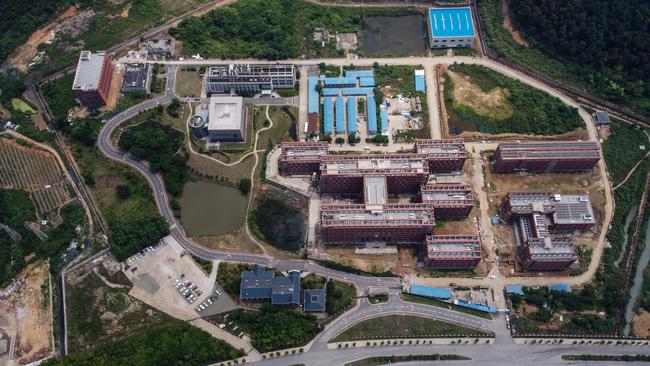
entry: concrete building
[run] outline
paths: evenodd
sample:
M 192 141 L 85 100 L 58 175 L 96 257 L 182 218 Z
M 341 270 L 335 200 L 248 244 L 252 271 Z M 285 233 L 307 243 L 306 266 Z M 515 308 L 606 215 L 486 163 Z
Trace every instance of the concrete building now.
M 420 188 L 420 192 L 421 202 L 432 204 L 434 207 L 436 219 L 457 220 L 466 218 L 469 215 L 474 204 L 474 197 L 470 186 L 462 184 L 428 184 Z
M 73 83 L 72 89 L 76 97 L 82 105 L 91 108 L 97 108 L 107 104 L 108 96 L 110 89 L 113 72 L 114 69 L 109 56 L 103 51 L 93 53 L 89 51 L 81 51 Z
M 122 93 L 136 92 L 139 93 L 149 93 L 150 87 L 150 69 L 149 64 L 143 63 L 131 63 L 126 65 L 121 90 Z
M 500 143 L 493 157 L 495 171 L 501 173 L 521 171 L 546 172 L 563 172 L 591 170 L 600 161 L 600 153 L 598 143 L 590 141 L 542 141 L 538 142 L 522 142 Z
M 593 117 L 594 123 L 598 126 L 606 126 L 610 124 L 610 119 L 609 115 L 607 111 L 596 111 L 596 112 L 592 114 L 592 119 Z
M 243 141 L 246 135 L 245 126 L 245 111 L 242 97 L 228 96 L 221 96 L 217 97 L 211 97 L 208 108 L 209 112 L 207 129 L 209 142 Z
M 295 87 L 296 81 L 295 70 L 294 65 L 288 64 L 263 65 L 243 64 L 230 64 L 228 65 L 211 67 L 207 70 L 206 83 L 206 91 L 209 95 L 214 94 L 251 94 L 263 92 L 271 92 L 276 89 L 290 89 Z
M 260 267 L 255 267 L 252 271 L 243 271 L 241 275 L 240 292 L 240 300 L 244 302 L 256 301 L 269 301 L 273 304 L 278 305 L 300 305 L 300 271 L 289 271 L 287 277 L 276 277 L 274 272 L 270 270 L 266 270 Z
M 482 253 L 480 241 L 478 235 L 431 235 L 426 237 L 426 243 L 422 256 L 423 264 L 427 267 L 434 269 L 443 269 L 447 270 L 456 269 L 473 269 L 480 261 L 482 257 Z
M 174 40 L 170 38 L 165 39 L 150 39 L 146 41 L 147 57 L 154 59 L 164 58 L 169 59 L 174 56 Z
M 429 168 L 432 173 L 441 172 L 452 172 L 462 170 L 465 161 L 467 157 L 467 153 L 465 147 L 464 140 L 460 139 L 428 139 L 426 140 L 416 140 L 414 151 L 419 154 L 425 154 L 427 159 Z
M 459 8 L 429 8 L 429 16 L 430 44 L 432 48 L 465 47 L 473 47 L 475 35 L 471 7 L 461 7 Z
M 325 141 L 320 141 L 316 142 L 285 142 L 281 143 L 282 154 L 279 159 L 279 170 L 282 175 L 311 175 L 319 172 L 320 167 L 321 157 L 329 152 L 329 143 Z

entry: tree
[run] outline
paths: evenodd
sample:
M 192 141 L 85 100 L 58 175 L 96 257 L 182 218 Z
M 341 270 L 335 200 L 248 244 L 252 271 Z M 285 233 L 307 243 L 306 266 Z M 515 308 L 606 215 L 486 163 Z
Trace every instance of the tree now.
M 353 145 L 359 142 L 360 142 L 360 137 L 358 137 L 356 133 L 350 133 L 348 136 L 348 142 Z
M 170 201 L 170 205 L 171 209 L 175 211 L 179 211 L 181 208 L 181 206 L 177 199 L 173 199 L 171 200 Z
M 116 186 L 116 192 L 117 196 L 121 199 L 126 199 L 130 197 L 131 195 L 131 191 L 129 186 L 121 184 Z
M 338 137 L 335 139 L 335 143 L 340 145 L 344 143 L 345 141 L 346 140 L 342 137 Z
M 178 118 L 180 115 L 179 110 L 181 106 L 180 102 L 177 98 L 173 98 L 167 108 L 167 111 L 168 115 L 174 118 Z
M 252 184 L 251 180 L 250 179 L 245 177 L 245 178 L 240 179 L 239 184 L 239 188 L 241 192 L 245 195 L 246 195 L 250 192 Z

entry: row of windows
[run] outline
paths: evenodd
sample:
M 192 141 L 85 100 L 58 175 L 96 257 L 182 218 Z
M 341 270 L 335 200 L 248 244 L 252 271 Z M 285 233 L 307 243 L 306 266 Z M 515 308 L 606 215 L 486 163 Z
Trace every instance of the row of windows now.
M 446 40 L 448 39 L 444 39 L 442 40 L 435 40 L 432 42 L 436 43 L 443 42 L 441 43 L 446 43 L 448 40 L 451 43 L 455 43 L 456 41 L 461 42 L 471 42 L 471 39 L 466 39 L 458 40 L 454 39 Z

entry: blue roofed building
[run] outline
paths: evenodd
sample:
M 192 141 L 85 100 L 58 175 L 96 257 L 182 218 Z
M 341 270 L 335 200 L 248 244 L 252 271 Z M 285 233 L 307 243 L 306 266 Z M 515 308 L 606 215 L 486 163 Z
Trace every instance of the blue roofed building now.
M 425 77 L 424 70 L 420 69 L 416 69 L 414 74 L 415 80 L 415 88 L 416 92 L 424 92 L 425 90 Z
M 359 86 L 362 87 L 374 87 L 375 85 L 375 81 L 374 77 L 370 76 L 372 77 L 363 77 L 359 78 Z
M 441 288 L 424 286 L 420 285 L 412 284 L 410 288 L 410 293 L 415 295 L 428 297 L 440 299 L 450 299 L 452 295 L 451 289 L 447 288 Z
M 521 285 L 506 285 L 505 288 L 506 293 L 509 294 L 524 295 L 523 286 Z
M 347 127 L 348 133 L 357 133 L 357 106 L 356 97 L 347 97 Z
M 388 114 L 386 110 L 382 108 L 382 109 L 380 112 L 381 126 L 381 130 L 382 134 L 387 135 L 388 131 L 388 126 L 389 122 L 388 118 Z
M 304 291 L 303 310 L 306 312 L 324 312 L 326 309 L 326 289 L 307 289 Z
M 317 90 L 318 78 L 314 76 L 310 76 L 312 77 L 308 77 L 308 113 L 319 113 L 319 100 L 320 96 Z
M 340 96 L 336 98 L 335 109 L 335 129 L 337 134 L 341 134 L 345 132 L 345 120 L 344 122 L 345 114 L 345 110 L 344 101 L 343 97 Z
M 429 8 L 429 15 L 430 44 L 432 48 L 463 47 L 473 47 L 475 35 L 472 13 L 470 7 L 461 7 L 457 8 Z
M 370 69 L 367 69 L 363 70 L 349 70 L 345 71 L 345 76 L 351 78 L 358 78 L 373 77 L 374 75 L 374 70 Z
M 348 88 L 341 88 L 340 91 L 341 91 L 343 96 L 353 95 L 358 96 L 364 96 L 369 95 L 374 93 L 374 88 L 372 87 L 352 87 Z M 330 89 L 324 89 L 325 90 L 323 91 L 328 90 Z
M 323 99 L 323 125 L 325 134 L 331 134 L 333 130 L 333 119 L 332 100 L 329 96 Z
M 278 277 L 274 279 L 271 298 L 271 303 L 277 305 L 300 305 L 300 271 L 289 271 L 287 277 Z
M 261 268 L 256 266 L 252 271 L 243 271 L 241 275 L 240 292 L 240 301 L 266 301 L 270 300 L 272 304 L 279 305 L 300 305 L 300 271 L 290 271 L 287 277 L 275 277 L 275 272 Z
M 333 88 L 352 87 L 356 86 L 357 81 L 357 77 L 327 77 L 323 79 L 324 88 Z
M 377 133 L 377 121 L 376 104 L 374 96 L 370 95 L 367 98 L 367 104 L 366 109 L 367 113 L 368 131 L 369 135 L 373 135 Z
M 327 89 L 322 89 L 322 96 L 326 97 L 339 96 L 340 92 L 343 89 L 335 88 L 331 88 Z

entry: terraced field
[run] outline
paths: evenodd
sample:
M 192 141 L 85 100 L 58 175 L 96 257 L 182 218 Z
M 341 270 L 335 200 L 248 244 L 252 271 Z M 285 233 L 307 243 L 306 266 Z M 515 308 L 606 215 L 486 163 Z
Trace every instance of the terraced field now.
M 71 197 L 67 181 L 62 183 L 51 188 L 32 192 L 31 197 L 35 204 L 39 214 L 50 212 L 62 206 L 71 201 Z

